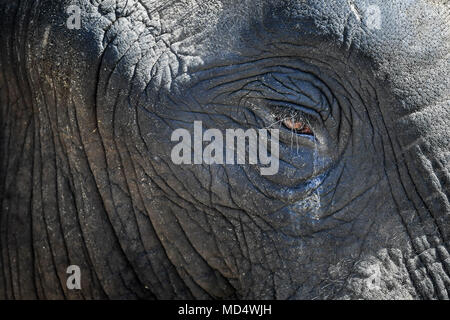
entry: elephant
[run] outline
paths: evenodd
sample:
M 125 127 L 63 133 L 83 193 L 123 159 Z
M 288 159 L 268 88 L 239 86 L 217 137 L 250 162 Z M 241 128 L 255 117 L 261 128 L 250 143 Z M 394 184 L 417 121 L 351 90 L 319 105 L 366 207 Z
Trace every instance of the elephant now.
M 448 299 L 450 294 L 450 71 L 450 3 L 446 0 L 163 0 L 24 0 L 20 1 L 0 0 L 0 283 L 0 299 L 274 299 L 281 300 L 338 299 Z M 193 134 L 195 122 L 201 122 L 200 136 L 207 130 L 265 130 L 278 135 L 277 145 L 279 166 L 274 174 L 263 175 L 253 163 L 175 163 L 170 155 L 179 141 L 171 139 L 178 128 Z M 79 270 L 79 287 L 71 288 L 68 270 Z

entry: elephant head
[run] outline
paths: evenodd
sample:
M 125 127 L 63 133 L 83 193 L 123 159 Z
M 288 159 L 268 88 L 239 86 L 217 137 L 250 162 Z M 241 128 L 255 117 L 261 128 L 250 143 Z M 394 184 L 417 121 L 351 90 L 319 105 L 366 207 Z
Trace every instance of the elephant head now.
M 189 299 L 448 299 L 450 291 L 450 201 L 450 84 L 449 80 L 450 8 L 448 1 L 432 0 L 305 0 L 200 0 L 129 0 L 125 1 L 75 0 L 9 1 L 0 1 L 0 115 L 0 298 L 81 299 Z M 194 134 L 196 121 L 204 130 L 278 130 L 279 166 L 274 174 L 262 175 L 259 166 L 244 162 L 237 164 L 175 163 L 171 156 L 178 141 L 172 141 L 175 129 Z M 81 290 L 71 290 L 66 286 L 67 266 L 78 265 L 81 272 Z

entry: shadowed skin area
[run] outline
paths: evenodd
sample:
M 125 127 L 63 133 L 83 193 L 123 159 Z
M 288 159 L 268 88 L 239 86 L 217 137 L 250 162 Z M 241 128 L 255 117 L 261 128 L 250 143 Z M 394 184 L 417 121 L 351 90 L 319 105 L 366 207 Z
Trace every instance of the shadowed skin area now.
M 0 299 L 421 299 L 448 299 L 450 291 L 450 203 L 450 83 L 449 79 L 450 7 L 448 1 L 431 0 L 243 1 L 160 1 L 146 0 L 12 1 L 0 0 L 0 269 Z M 263 177 L 255 165 L 175 165 L 171 160 L 171 132 L 181 127 L 193 132 L 193 121 L 202 121 L 204 129 L 249 129 L 276 128 L 280 130 L 280 168 L 277 174 Z M 67 290 L 67 266 L 78 265 L 81 270 L 81 290 Z M 66 28 L 68 5 L 81 7 L 81 30 Z M 371 9 L 378 8 L 379 22 Z

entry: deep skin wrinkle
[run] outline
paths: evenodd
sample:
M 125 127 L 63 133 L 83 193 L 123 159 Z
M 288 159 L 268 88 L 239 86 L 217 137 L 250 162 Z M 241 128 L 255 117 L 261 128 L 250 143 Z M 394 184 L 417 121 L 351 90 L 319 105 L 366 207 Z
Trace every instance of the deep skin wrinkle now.
M 0 298 L 87 299 L 180 299 L 184 298 L 299 299 L 448 299 L 450 287 L 449 240 L 449 159 L 450 123 L 448 55 L 450 34 L 449 7 L 445 1 L 316 1 L 170 1 L 161 5 L 154 1 L 0 1 L 0 74 Z M 277 175 L 263 177 L 253 165 L 175 165 L 171 160 L 171 132 L 181 127 L 193 133 L 193 121 L 201 121 L 206 130 L 280 128 L 280 167 Z M 81 267 L 82 291 L 66 289 L 66 268 L 73 263 Z M 82 15 L 80 30 L 66 28 L 68 5 L 79 5 Z M 373 23 L 372 6 L 379 9 L 381 20 L 375 28 Z

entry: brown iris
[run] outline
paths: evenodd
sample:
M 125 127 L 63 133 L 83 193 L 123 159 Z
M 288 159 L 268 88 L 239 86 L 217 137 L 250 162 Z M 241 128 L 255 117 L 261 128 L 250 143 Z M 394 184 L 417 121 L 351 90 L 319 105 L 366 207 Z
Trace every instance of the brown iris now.
M 299 121 L 297 121 L 287 118 L 289 119 L 284 119 L 282 122 L 283 124 L 287 129 L 291 130 L 296 133 L 301 134 L 309 135 L 313 135 L 313 133 L 310 127 L 303 122 Z

